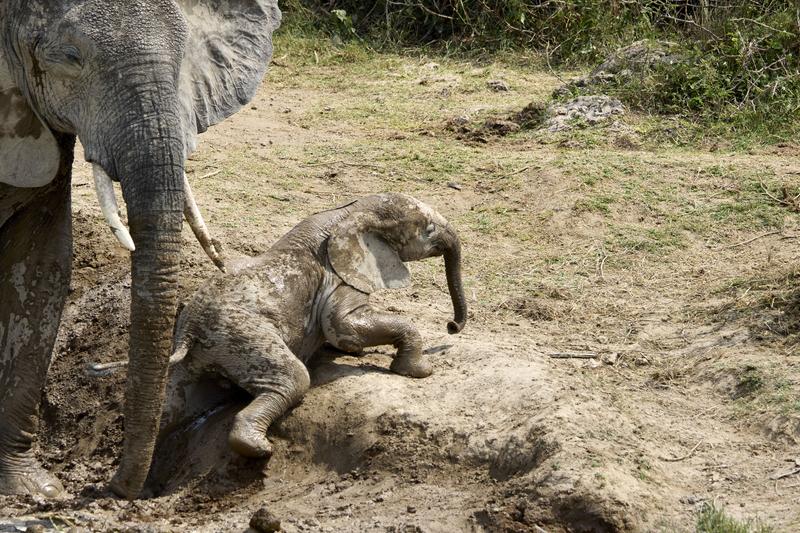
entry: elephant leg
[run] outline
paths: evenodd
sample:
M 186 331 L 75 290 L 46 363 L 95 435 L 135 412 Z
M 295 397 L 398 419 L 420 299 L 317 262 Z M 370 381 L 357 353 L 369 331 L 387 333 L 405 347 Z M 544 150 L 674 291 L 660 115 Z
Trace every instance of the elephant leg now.
M 32 446 L 39 424 L 39 408 L 52 355 L 53 348 L 70 282 L 72 246 L 70 191 L 70 178 L 68 172 L 41 189 L 17 189 L 0 184 L 0 494 L 41 494 L 47 497 L 57 497 L 64 489 L 57 480 L 40 466 L 33 455 Z
M 160 435 L 164 435 L 172 430 L 183 421 L 192 417 L 192 412 L 193 386 L 195 382 L 195 376 L 187 367 L 184 360 L 170 366 L 169 374 L 160 426 Z
M 432 366 L 426 355 L 422 354 L 422 338 L 413 324 L 401 317 L 386 313 L 379 312 L 369 306 L 363 306 L 345 315 L 333 318 L 329 328 L 325 328 L 327 332 L 335 332 L 327 340 L 344 351 L 358 351 L 366 347 L 385 345 L 394 345 L 397 351 L 390 368 L 394 373 L 417 378 L 429 377 L 433 372 Z
M 230 385 L 226 386 L 222 385 L 219 379 L 213 377 L 209 369 L 197 368 L 192 363 L 192 357 L 190 353 L 187 357 L 171 365 L 170 369 L 160 427 L 159 434 L 162 438 L 175 429 L 194 420 L 211 409 L 229 400 L 231 396 Z
M 290 350 L 276 332 L 271 332 L 267 338 L 262 337 L 256 342 L 251 341 L 242 346 L 236 346 L 236 353 L 231 355 L 222 365 L 223 374 L 255 397 L 253 401 L 236 415 L 234 425 L 229 435 L 229 444 L 234 451 L 245 457 L 266 458 L 272 455 L 272 445 L 266 435 L 269 426 L 288 410 L 299 402 L 310 386 L 310 378 L 307 368 Z

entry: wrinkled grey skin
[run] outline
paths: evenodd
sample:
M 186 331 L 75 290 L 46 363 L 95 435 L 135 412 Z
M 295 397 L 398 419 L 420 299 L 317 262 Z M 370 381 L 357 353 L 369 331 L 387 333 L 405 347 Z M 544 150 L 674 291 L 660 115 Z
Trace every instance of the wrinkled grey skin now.
M 76 136 L 84 146 L 86 157 L 121 185 L 136 251 L 132 255 L 132 295 L 128 385 L 126 395 L 124 452 L 111 488 L 129 499 L 139 495 L 149 468 L 161 414 L 172 338 L 182 224 L 184 161 L 196 145 L 196 135 L 235 112 L 254 95 L 272 54 L 272 33 L 281 23 L 276 0 L 1 0 L 0 5 L 0 494 L 41 494 L 52 498 L 64 491 L 58 481 L 38 465 L 30 449 L 38 428 L 38 410 L 69 281 L 72 246 L 70 202 L 71 167 Z
M 390 344 L 398 348 L 390 369 L 399 374 L 420 378 L 430 376 L 433 367 L 422 352 L 422 338 L 412 323 L 406 319 L 374 309 L 369 302 L 369 293 L 382 288 L 399 288 L 409 284 L 409 273 L 403 263 L 443 255 L 455 317 L 447 326 L 450 333 L 459 333 L 466 323 L 467 311 L 461 280 L 460 242 L 454 230 L 442 216 L 414 198 L 397 194 L 372 195 L 345 206 L 311 216 L 294 228 L 263 255 L 231 268 L 229 275 L 217 275 L 195 293 L 179 316 L 163 423 L 165 431 L 194 414 L 193 388 L 200 378 L 209 374 L 222 375 L 254 396 L 252 403 L 238 414 L 228 440 L 235 452 L 248 457 L 269 457 L 273 449 L 266 435 L 269 425 L 301 399 L 311 383 L 306 364 L 326 341 L 343 352 L 358 352 L 365 347 Z

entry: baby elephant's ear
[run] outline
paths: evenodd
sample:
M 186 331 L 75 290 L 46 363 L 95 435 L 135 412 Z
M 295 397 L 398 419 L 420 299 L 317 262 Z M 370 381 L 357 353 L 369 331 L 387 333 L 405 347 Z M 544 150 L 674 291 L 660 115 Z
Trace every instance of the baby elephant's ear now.
M 50 130 L 40 120 L 29 105 L 17 86 L 7 66 L 6 60 L 0 50 L 0 182 L 16 187 L 41 187 L 52 181 L 58 170 L 60 159 L 60 153 L 57 142 Z
M 410 274 L 396 250 L 389 245 L 382 237 L 375 217 L 363 212 L 358 212 L 338 223 L 333 229 L 328 244 L 328 252 L 330 263 L 337 274 L 349 285 L 366 294 L 385 288 L 402 288 L 410 285 Z

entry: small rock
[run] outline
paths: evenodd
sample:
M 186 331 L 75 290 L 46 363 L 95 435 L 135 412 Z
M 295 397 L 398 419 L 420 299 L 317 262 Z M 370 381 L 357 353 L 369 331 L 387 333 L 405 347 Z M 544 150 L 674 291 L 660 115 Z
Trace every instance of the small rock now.
M 29 526 L 25 529 L 26 533 L 45 533 L 45 528 L 40 524 L 35 524 L 33 525 Z
M 446 121 L 445 127 L 450 130 L 457 131 L 461 128 L 465 127 L 469 124 L 470 120 L 469 116 L 463 115 L 452 117 Z
M 262 507 L 256 511 L 249 522 L 250 527 L 259 532 L 264 533 L 273 533 L 281 530 L 281 525 L 280 520 L 275 517 L 266 507 Z
M 461 191 L 463 187 L 459 184 L 455 182 L 448 182 L 447 185 L 450 188 L 459 191 Z
M 494 118 L 492 119 L 488 119 L 484 124 L 484 129 L 498 135 L 507 135 L 521 130 L 520 125 L 512 121 Z
M 594 96 L 582 96 L 569 101 L 552 105 L 549 110 L 551 118 L 546 122 L 546 126 L 550 132 L 557 132 L 571 129 L 577 123 L 583 122 L 592 125 L 608 120 L 617 115 L 621 115 L 626 112 L 620 100 L 603 95 Z
M 412 506 L 408 506 L 407 508 L 407 512 L 410 514 L 413 514 L 417 512 L 417 511 L 416 507 Z
M 605 353 L 601 355 L 601 361 L 606 364 L 609 365 L 613 365 L 617 362 L 619 354 L 615 352 L 610 352 L 612 353 Z
M 499 80 L 492 80 L 487 82 L 487 87 L 496 92 L 507 92 L 511 90 L 509 85 L 505 81 Z

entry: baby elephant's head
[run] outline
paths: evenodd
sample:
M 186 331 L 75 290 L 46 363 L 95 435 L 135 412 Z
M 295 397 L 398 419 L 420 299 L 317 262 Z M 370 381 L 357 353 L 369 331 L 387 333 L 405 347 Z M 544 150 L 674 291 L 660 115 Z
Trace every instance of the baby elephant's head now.
M 454 308 L 454 320 L 448 323 L 448 330 L 451 334 L 460 332 L 466 323 L 467 309 L 461 278 L 461 248 L 460 241 L 455 231 L 445 218 L 421 201 L 407 195 L 387 193 L 365 197 L 351 205 L 349 214 L 333 227 L 328 244 L 328 252 L 331 265 L 336 272 L 346 283 L 367 294 L 383 288 L 399 288 L 407 286 L 410 281 L 410 274 L 403 261 L 413 261 L 444 255 L 448 285 Z

